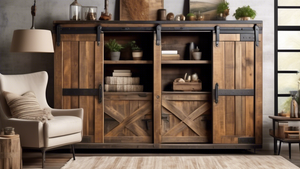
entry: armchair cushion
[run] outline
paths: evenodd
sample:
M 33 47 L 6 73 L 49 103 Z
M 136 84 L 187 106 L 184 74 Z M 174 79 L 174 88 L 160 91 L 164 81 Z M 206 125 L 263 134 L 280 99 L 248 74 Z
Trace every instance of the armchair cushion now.
M 79 133 L 82 131 L 82 119 L 78 117 L 74 116 L 53 116 L 55 117 L 51 120 L 46 122 L 45 125 L 45 133 L 48 138 L 51 138 L 55 137 L 68 135 L 72 134 Z
M 12 115 L 12 117 L 17 118 L 33 120 L 38 120 L 44 122 L 53 118 L 53 117 L 51 113 L 51 109 L 46 109 L 42 110 L 38 102 L 34 93 L 30 91 L 28 91 L 20 96 L 16 94 L 8 92 L 3 92 L 6 99 L 6 101 L 10 109 L 10 111 Z

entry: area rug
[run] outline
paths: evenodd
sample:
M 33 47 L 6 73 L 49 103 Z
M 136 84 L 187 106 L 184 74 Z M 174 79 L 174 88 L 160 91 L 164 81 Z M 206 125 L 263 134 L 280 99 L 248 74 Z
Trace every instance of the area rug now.
M 294 169 L 299 168 L 281 156 L 273 155 L 216 155 L 214 156 L 98 156 L 80 157 L 76 157 L 75 161 L 72 159 L 68 161 L 61 169 Z

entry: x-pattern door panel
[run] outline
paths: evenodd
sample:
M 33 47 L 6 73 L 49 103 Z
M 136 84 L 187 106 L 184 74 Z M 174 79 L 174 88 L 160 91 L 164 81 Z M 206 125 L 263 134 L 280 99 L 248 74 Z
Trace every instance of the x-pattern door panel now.
M 208 101 L 202 100 L 193 100 L 196 99 L 188 95 L 186 95 L 178 100 L 178 98 L 174 98 L 166 96 L 163 96 L 162 103 L 162 143 L 183 143 L 187 142 L 191 143 L 210 142 L 211 140 L 211 105 Z
M 105 116 L 104 129 L 105 138 L 105 142 L 140 142 L 138 143 L 147 142 L 152 142 L 152 101 L 142 100 L 110 100 L 106 99 L 104 107 Z

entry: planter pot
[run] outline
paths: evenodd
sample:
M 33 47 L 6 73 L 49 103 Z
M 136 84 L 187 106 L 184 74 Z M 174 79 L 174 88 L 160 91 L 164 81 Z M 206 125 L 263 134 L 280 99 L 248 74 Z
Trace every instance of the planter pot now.
M 143 52 L 141 51 L 133 51 L 132 54 L 133 60 L 141 60 L 143 55 Z
M 196 20 L 196 16 L 187 16 L 187 20 L 190 21 L 195 21 Z
M 120 60 L 120 52 L 111 52 L 111 60 L 117 61 Z
M 240 17 L 239 20 L 250 20 L 250 17 Z

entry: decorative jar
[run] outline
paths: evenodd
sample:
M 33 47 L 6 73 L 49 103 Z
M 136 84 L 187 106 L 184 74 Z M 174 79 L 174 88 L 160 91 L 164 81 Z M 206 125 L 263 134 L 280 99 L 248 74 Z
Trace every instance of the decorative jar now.
M 74 20 L 78 21 L 76 20 L 81 20 L 81 11 L 82 7 L 81 4 L 78 3 L 77 0 L 75 0 L 70 6 L 70 15 L 69 13 L 70 20 Z

